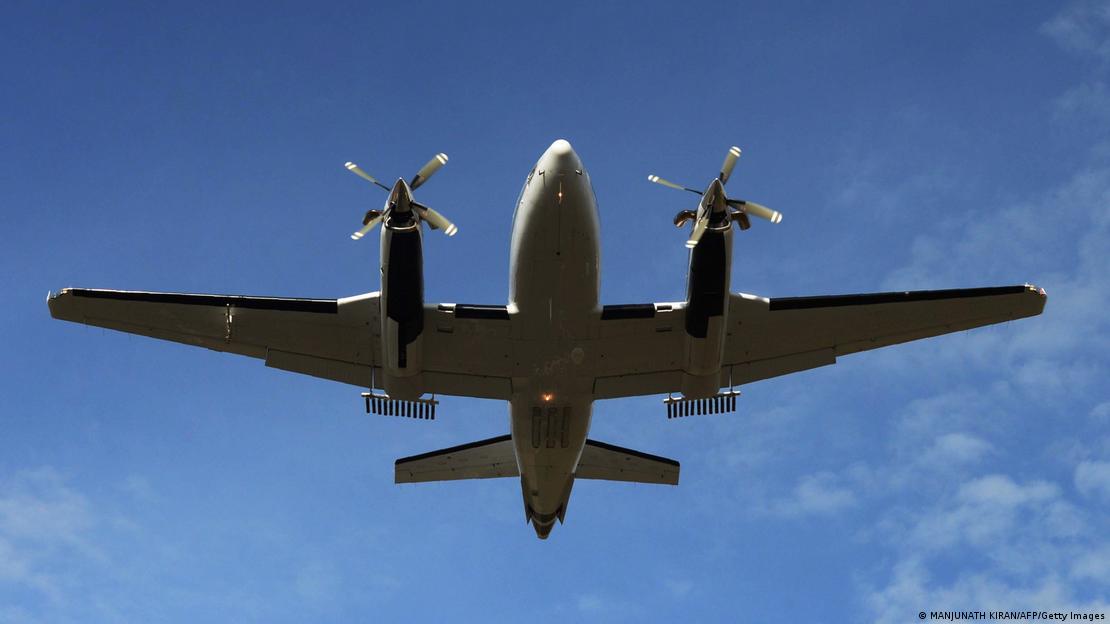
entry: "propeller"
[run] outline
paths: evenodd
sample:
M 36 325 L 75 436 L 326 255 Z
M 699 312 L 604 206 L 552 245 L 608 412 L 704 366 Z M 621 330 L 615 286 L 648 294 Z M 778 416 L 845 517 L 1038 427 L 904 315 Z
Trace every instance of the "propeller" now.
M 454 236 L 458 231 L 458 227 L 437 211 L 412 199 L 411 192 L 426 183 L 449 159 L 445 153 L 438 153 L 424 165 L 407 184 L 400 178 L 393 188 L 385 185 L 351 161 L 344 164 L 347 169 L 358 176 L 391 193 L 389 202 L 384 210 L 369 210 L 363 218 L 363 227 L 351 235 L 352 240 L 359 240 L 385 220 L 398 204 L 404 204 L 419 216 L 420 220 L 426 222 L 434 230 L 442 230 L 448 236 Z
M 420 169 L 409 184 L 412 191 L 418 188 L 425 182 L 448 161 L 447 155 L 443 153 L 438 153 Z
M 718 177 L 722 183 L 726 185 L 735 165 L 741 154 L 740 148 L 733 146 L 730 148 L 722 165 L 720 173 Z
M 697 211 L 685 210 L 679 212 L 674 219 L 675 227 L 683 227 L 688 221 L 693 221 L 694 225 L 686 246 L 691 249 L 696 246 L 704 234 L 711 226 L 718 230 L 722 224 L 726 227 L 731 222 L 735 222 L 741 230 L 748 230 L 751 226 L 749 215 L 765 219 L 773 223 L 780 223 L 783 217 L 781 213 L 754 202 L 728 198 L 724 193 L 724 186 L 731 176 L 741 154 L 741 149 L 733 145 L 727 153 L 718 175 L 703 192 L 699 190 L 666 180 L 654 174 L 647 177 L 649 181 L 669 188 L 691 192 L 703 197 Z
M 702 196 L 702 191 L 677 184 L 664 179 L 656 175 L 649 175 L 647 180 L 677 190 L 683 190 L 697 194 Z
M 751 201 L 727 199 L 727 204 L 743 214 L 750 214 L 767 220 L 776 224 L 782 222 L 783 214 L 760 204 Z

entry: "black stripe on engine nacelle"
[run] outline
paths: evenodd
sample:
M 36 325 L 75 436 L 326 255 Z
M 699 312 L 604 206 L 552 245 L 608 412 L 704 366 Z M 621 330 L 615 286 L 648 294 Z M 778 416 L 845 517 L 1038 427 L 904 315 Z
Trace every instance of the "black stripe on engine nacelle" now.
M 687 302 L 685 321 L 685 330 L 689 336 L 697 338 L 706 338 L 708 333 L 709 318 L 723 315 L 728 295 L 728 285 L 726 281 L 726 262 L 728 257 L 724 236 L 721 232 L 707 231 L 691 252 L 688 275 Z

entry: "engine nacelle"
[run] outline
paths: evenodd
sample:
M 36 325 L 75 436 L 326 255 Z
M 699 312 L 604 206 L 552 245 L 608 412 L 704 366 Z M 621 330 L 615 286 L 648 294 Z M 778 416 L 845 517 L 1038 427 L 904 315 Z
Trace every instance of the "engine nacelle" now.
M 715 395 L 720 385 L 720 374 L 726 335 L 731 263 L 732 230 L 728 228 L 707 230 L 692 250 L 688 278 L 687 302 L 685 318 L 685 347 L 683 395 L 693 397 L 705 397 Z
M 381 311 L 382 387 L 391 398 L 414 400 L 423 394 L 421 374 L 423 349 L 422 338 L 424 325 L 422 253 L 422 230 L 416 222 L 412 227 L 398 227 L 387 222 L 382 229 L 381 242 L 381 265 L 382 277 L 380 301 Z

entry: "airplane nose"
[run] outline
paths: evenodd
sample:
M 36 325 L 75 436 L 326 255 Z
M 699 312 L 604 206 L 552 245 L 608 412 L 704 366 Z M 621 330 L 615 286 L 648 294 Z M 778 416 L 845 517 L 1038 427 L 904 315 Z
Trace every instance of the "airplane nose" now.
M 558 139 L 547 149 L 541 158 L 541 162 L 544 169 L 556 172 L 565 172 L 580 171 L 582 167 L 580 159 L 569 142 L 563 139 Z
M 533 525 L 538 538 L 545 541 L 549 536 L 554 526 L 554 520 L 550 524 L 542 524 L 537 522 L 533 522 Z
M 570 143 L 564 139 L 558 139 L 552 143 L 552 145 L 548 148 L 548 152 L 556 156 L 561 156 L 575 153 Z

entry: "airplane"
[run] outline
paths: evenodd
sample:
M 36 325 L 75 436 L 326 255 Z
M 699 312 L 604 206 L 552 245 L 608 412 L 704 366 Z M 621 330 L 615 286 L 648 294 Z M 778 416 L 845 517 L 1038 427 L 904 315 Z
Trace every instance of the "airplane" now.
M 424 302 L 422 223 L 453 236 L 459 229 L 446 217 L 414 199 L 413 193 L 448 161 L 439 153 L 412 178 L 386 186 L 352 162 L 345 167 L 389 193 L 382 210 L 367 211 L 356 241 L 380 225 L 381 290 L 338 299 L 310 299 L 67 288 L 47 296 L 50 313 L 55 318 L 262 359 L 266 366 L 362 387 L 367 413 L 434 420 L 440 395 L 508 401 L 511 417 L 509 434 L 396 460 L 395 483 L 510 477 L 520 479 L 525 516 L 540 539 L 547 539 L 556 521 L 564 522 L 572 486 L 579 478 L 678 485 L 680 462 L 588 438 L 595 400 L 661 394 L 668 419 L 736 411 L 739 385 L 827 365 L 847 354 L 1041 314 L 1047 298 L 1044 290 L 1029 284 L 981 288 L 776 298 L 730 292 L 733 224 L 746 231 L 753 216 L 778 224 L 782 214 L 756 203 L 727 197 L 725 187 L 742 152 L 731 147 L 719 172 L 702 191 L 649 175 L 652 182 L 700 196 L 696 210 L 680 211 L 673 221 L 678 228 L 692 222 L 685 301 L 601 305 L 599 294 L 599 218 L 589 174 L 569 142 L 559 139 L 549 146 L 526 177 L 513 217 L 508 300 L 504 305 Z

